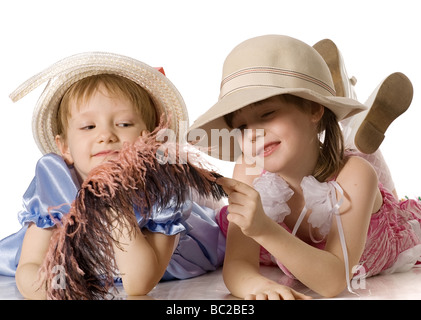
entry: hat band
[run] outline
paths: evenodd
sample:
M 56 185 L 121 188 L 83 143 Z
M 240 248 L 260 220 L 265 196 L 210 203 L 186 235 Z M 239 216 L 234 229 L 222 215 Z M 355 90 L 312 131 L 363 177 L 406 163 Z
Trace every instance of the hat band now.
M 313 90 L 325 96 L 327 95 L 336 96 L 336 92 L 330 85 L 323 81 L 307 74 L 289 70 L 271 67 L 265 67 L 252 67 L 241 69 L 229 75 L 222 80 L 221 84 L 220 99 L 234 91 L 250 87 L 262 86 L 265 87 L 292 88 L 303 88 Z

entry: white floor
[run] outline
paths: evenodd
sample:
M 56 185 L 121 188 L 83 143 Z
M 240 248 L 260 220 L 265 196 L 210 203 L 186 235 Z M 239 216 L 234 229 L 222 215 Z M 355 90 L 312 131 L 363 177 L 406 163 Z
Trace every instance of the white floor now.
M 117 299 L 146 299 L 169 300 L 233 300 L 238 298 L 231 295 L 225 286 L 222 279 L 221 269 L 199 277 L 190 279 L 164 282 L 160 283 L 151 291 L 149 295 L 142 297 L 133 297 L 127 296 L 121 286 L 118 287 L 119 292 L 116 296 Z M 407 272 L 388 275 L 382 275 L 369 278 L 362 282 L 354 283 L 353 288 L 357 294 L 349 293 L 346 289 L 342 294 L 332 299 L 375 300 L 387 299 L 390 300 L 421 300 L 421 268 L 414 268 Z M 299 291 L 311 296 L 315 299 L 321 299 L 321 297 L 297 281 L 292 280 L 287 277 L 277 267 L 262 267 L 262 273 L 270 278 L 279 282 L 290 286 Z M 14 278 L 0 276 L 0 299 L 5 300 L 10 300 L 23 299 L 16 287 Z

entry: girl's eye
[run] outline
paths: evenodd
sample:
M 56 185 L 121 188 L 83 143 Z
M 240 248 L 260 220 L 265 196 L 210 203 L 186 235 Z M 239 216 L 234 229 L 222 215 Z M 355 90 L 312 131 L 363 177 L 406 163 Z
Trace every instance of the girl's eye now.
M 81 130 L 91 130 L 95 128 L 95 125 L 89 125 L 81 127 Z
M 264 118 L 269 116 L 273 114 L 274 112 L 275 111 L 271 111 L 267 112 L 261 115 L 263 116 L 260 117 Z
M 117 126 L 120 127 L 129 127 L 133 125 L 130 123 L 118 123 Z
M 237 126 L 237 129 L 241 131 L 243 131 L 248 127 L 245 125 L 239 125 L 241 126 Z

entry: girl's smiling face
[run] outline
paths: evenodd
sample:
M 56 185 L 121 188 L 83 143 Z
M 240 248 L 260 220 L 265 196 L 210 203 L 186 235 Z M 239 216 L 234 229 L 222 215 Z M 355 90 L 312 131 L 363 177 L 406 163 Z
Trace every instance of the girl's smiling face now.
M 116 158 L 120 150 L 125 142 L 134 143 L 143 131 L 147 131 L 147 127 L 141 116 L 130 101 L 127 99 L 109 95 L 105 88 L 102 86 L 96 90 L 92 96 L 80 105 L 71 104 L 71 115 L 68 121 L 68 126 L 65 140 L 60 136 L 56 136 L 56 142 L 61 153 L 66 162 L 73 165 L 82 180 L 84 180 L 92 169 L 105 161 Z
M 323 107 L 317 104 L 311 102 L 307 104 L 299 105 L 292 99 L 286 99 L 282 96 L 276 96 L 245 107 L 234 113 L 231 122 L 233 128 L 238 128 L 241 132 L 238 138 L 238 141 L 245 157 L 249 159 L 254 159 L 259 167 L 271 172 L 290 172 L 298 166 L 308 169 L 313 165 L 312 170 L 317 159 L 319 143 L 317 128 L 317 124 L 323 114 Z

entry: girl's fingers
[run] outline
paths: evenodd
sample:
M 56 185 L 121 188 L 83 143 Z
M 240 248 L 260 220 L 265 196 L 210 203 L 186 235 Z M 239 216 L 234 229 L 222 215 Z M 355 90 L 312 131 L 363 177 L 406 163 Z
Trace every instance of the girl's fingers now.
M 247 300 L 299 300 L 303 299 L 307 300 L 312 299 L 312 297 L 305 295 L 294 290 L 288 287 L 286 287 L 279 290 L 261 292 L 254 294 L 250 294 L 246 295 L 244 299 Z
M 314 299 L 311 296 L 298 292 L 294 290 L 293 289 L 293 294 L 295 298 L 295 299 L 300 300 L 309 300 Z
M 238 182 L 236 180 L 224 177 L 222 177 L 216 179 L 216 183 L 223 187 L 224 191 L 226 192 L 229 197 L 230 195 L 230 194 L 236 191 L 236 186 Z
M 216 178 L 216 183 L 222 186 L 223 187 L 225 192 L 229 195 L 233 192 L 237 192 L 245 194 L 250 191 L 250 189 L 254 190 L 253 188 L 246 184 L 240 181 L 226 177 Z
M 240 205 L 236 204 L 230 204 L 227 209 L 228 209 L 228 217 L 231 214 L 235 214 L 242 215 L 244 211 L 244 207 Z
M 245 205 L 247 200 L 247 197 L 242 194 L 241 194 L 237 192 L 232 192 L 234 193 L 231 193 L 228 199 L 228 203 L 231 204 Z

